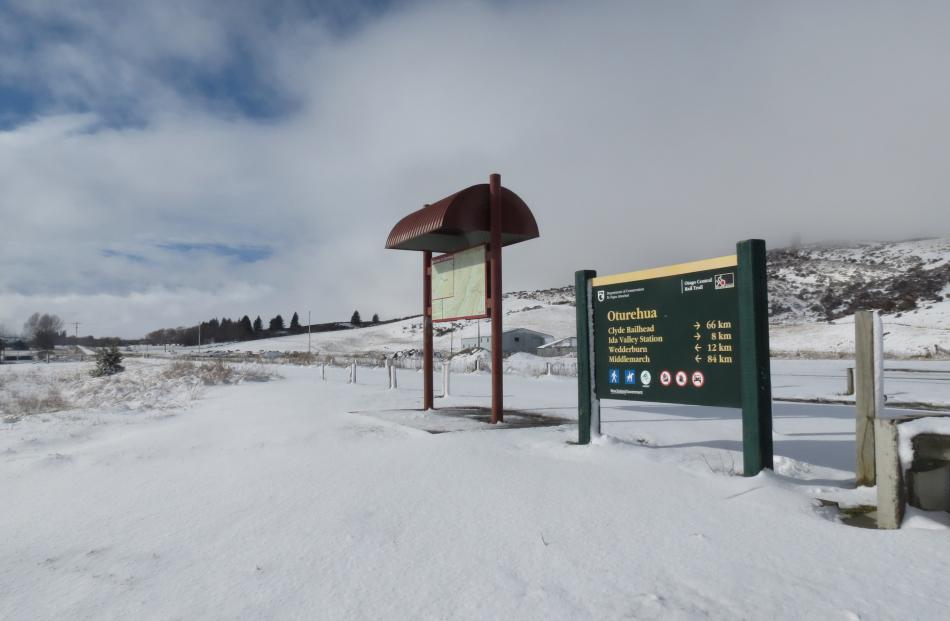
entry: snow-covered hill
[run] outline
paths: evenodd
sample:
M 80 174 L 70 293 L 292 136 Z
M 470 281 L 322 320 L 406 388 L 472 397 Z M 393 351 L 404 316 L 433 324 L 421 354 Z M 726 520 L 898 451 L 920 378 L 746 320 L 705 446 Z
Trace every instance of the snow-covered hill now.
M 853 354 L 853 315 L 856 310 L 877 309 L 882 310 L 885 329 L 885 351 L 890 357 L 950 357 L 950 237 L 892 243 L 875 243 L 825 244 L 769 252 L 769 288 L 771 323 L 770 342 L 773 352 L 782 355 L 827 356 L 849 356 Z
M 779 249 L 769 252 L 771 331 L 772 354 L 781 357 L 848 357 L 853 355 L 853 312 L 866 307 L 884 310 L 885 342 L 888 357 L 950 357 L 950 238 L 889 243 L 826 244 L 790 249 Z M 527 328 L 545 333 L 557 339 L 575 335 L 574 287 L 506 293 L 504 329 Z M 383 353 L 408 352 L 421 348 L 421 317 L 381 325 L 312 335 L 312 350 L 326 354 Z M 462 338 L 490 333 L 488 320 L 436 323 L 435 347 L 437 351 L 460 351 Z M 307 334 L 220 345 L 215 348 L 246 351 L 307 351 Z
M 907 316 L 905 321 L 919 325 L 933 325 L 932 313 L 923 312 L 945 304 L 950 297 L 950 238 L 889 243 L 826 244 L 797 248 L 774 250 L 769 253 L 770 311 L 774 322 L 826 321 L 853 315 L 854 311 L 869 308 L 879 309 L 897 318 Z

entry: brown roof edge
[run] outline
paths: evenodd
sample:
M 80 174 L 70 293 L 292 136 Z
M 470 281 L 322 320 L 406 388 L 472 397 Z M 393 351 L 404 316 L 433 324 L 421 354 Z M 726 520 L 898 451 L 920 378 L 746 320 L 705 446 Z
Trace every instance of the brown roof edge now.
M 427 250 L 438 252 L 451 252 L 488 242 L 490 235 L 489 184 L 477 184 L 451 195 L 406 216 L 397 223 L 390 233 L 386 243 L 386 249 Z M 521 198 L 509 189 L 502 187 L 502 246 L 509 245 L 538 237 L 539 233 L 536 221 L 531 211 Z

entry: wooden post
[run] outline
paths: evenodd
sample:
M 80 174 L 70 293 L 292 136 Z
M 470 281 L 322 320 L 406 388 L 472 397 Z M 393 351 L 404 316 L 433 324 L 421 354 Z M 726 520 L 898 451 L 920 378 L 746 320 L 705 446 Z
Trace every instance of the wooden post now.
M 397 389 L 397 368 L 395 364 L 393 364 L 390 369 L 390 375 L 391 373 L 390 381 L 390 385 L 391 389 Z
M 390 360 L 387 356 L 384 359 L 384 366 L 386 371 L 388 383 L 388 388 L 391 389 L 392 387 L 392 377 L 390 364 Z
M 502 287 L 502 195 L 500 174 L 491 174 L 489 186 L 490 193 L 490 272 L 491 329 L 492 383 L 492 408 L 491 423 L 503 422 L 503 390 Z
M 423 286 L 423 410 L 430 410 L 434 408 L 433 387 L 433 331 L 431 313 L 431 263 L 432 255 L 431 251 L 423 251 L 423 275 L 424 279 Z
M 743 476 L 755 476 L 764 468 L 773 469 L 772 408 L 768 331 L 768 311 L 766 257 L 766 246 L 763 240 L 752 239 L 739 242 L 737 246 L 739 333 L 739 354 L 743 427 Z
M 450 394 L 450 360 L 443 361 L 443 397 L 448 397 Z
M 883 410 L 883 366 L 882 333 L 880 315 L 875 311 L 857 311 L 855 315 L 855 349 L 856 465 L 855 476 L 857 485 L 872 486 L 876 484 L 874 421 Z
M 326 369 L 326 365 L 324 362 L 321 366 L 321 380 L 326 380 L 326 375 L 325 371 Z
M 854 367 L 850 367 L 846 369 L 846 392 L 844 393 L 846 396 L 855 395 L 854 378 Z
M 591 280 L 596 276 L 596 272 L 591 270 L 575 271 L 575 297 L 577 349 L 578 421 L 578 444 L 589 444 L 592 436 L 600 435 L 600 403 L 596 395 L 593 352 L 593 305 L 591 291 Z

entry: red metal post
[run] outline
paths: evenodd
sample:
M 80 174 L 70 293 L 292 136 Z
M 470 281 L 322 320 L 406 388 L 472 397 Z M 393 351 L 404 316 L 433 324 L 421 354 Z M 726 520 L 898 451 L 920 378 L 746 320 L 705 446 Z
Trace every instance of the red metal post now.
M 423 410 L 434 409 L 433 392 L 433 332 L 431 312 L 431 279 L 430 275 L 432 251 L 423 251 L 423 258 L 423 387 Z
M 490 254 L 491 270 L 490 274 L 491 326 L 492 382 L 492 423 L 503 422 L 503 361 L 502 328 L 502 249 L 501 244 L 502 212 L 501 181 L 499 174 L 490 174 Z

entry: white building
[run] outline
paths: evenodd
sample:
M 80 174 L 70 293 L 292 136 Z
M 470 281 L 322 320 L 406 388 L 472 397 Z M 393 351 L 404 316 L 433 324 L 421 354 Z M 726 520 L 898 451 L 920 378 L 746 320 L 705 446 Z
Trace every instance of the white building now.
M 535 354 L 539 347 L 554 340 L 554 336 L 524 328 L 516 328 L 502 332 L 502 345 L 504 353 L 525 352 Z M 491 350 L 491 339 L 490 334 L 484 334 L 479 337 L 468 337 L 462 338 L 461 343 L 463 349 L 469 349 L 480 347 L 487 350 Z

